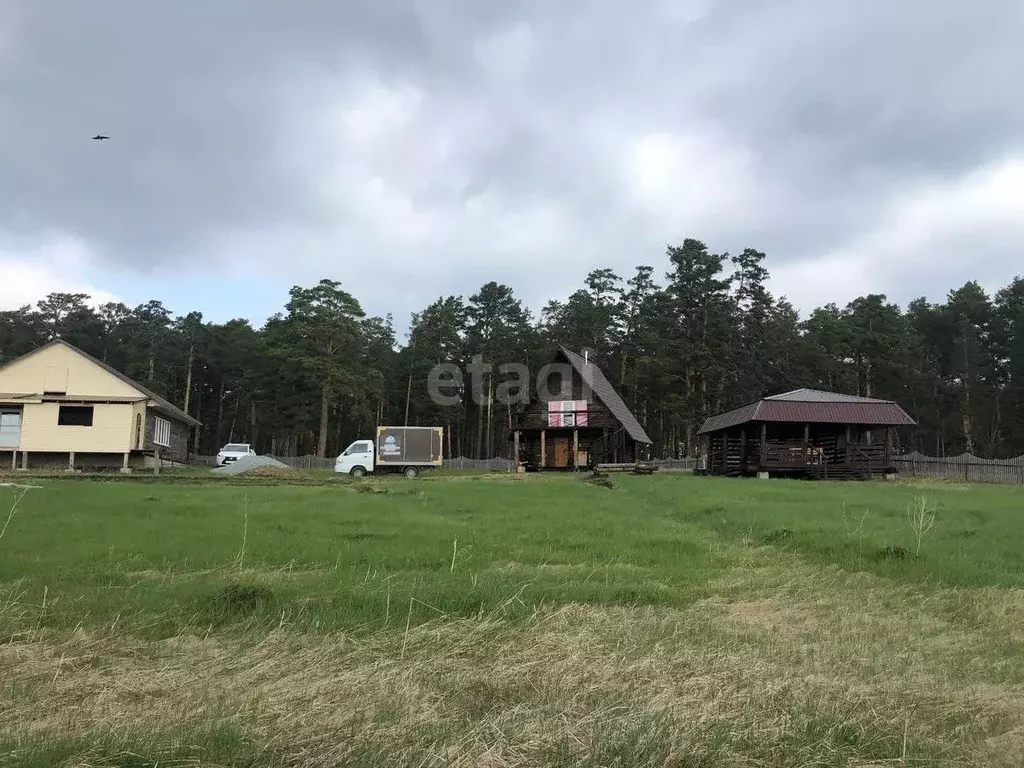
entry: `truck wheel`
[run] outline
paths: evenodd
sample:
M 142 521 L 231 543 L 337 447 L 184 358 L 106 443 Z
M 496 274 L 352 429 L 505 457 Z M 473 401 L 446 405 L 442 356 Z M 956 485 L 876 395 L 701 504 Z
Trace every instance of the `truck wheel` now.
M 358 466 L 351 469 L 350 475 L 355 478 L 361 478 L 366 475 L 366 471 L 362 466 Z
M 409 466 L 404 469 L 404 473 L 405 477 L 410 478 L 415 478 L 418 476 L 419 472 L 418 468 L 413 466 Z

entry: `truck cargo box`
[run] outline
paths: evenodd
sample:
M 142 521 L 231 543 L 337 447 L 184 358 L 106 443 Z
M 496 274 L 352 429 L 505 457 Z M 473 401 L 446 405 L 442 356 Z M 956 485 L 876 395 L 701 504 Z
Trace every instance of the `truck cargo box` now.
M 378 426 L 377 431 L 376 450 L 377 454 L 376 461 L 379 466 L 398 465 L 442 466 L 442 446 L 443 428 L 436 427 Z

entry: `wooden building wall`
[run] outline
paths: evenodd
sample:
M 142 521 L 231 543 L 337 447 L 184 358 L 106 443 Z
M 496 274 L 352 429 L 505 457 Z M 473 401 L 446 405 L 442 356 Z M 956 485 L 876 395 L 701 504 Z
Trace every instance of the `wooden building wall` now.
M 587 393 L 582 377 L 576 369 L 566 364 L 567 375 L 562 378 L 560 388 L 548 387 L 551 391 L 537 394 L 515 419 L 514 428 L 520 430 L 520 459 L 534 466 L 541 467 L 541 432 L 545 433 L 545 468 L 558 468 L 571 465 L 573 427 L 548 427 L 548 403 L 553 400 L 587 400 L 587 426 L 577 428 L 579 451 L 586 454 L 587 461 L 596 462 L 616 461 L 631 462 L 637 459 L 634 440 L 627 434 L 618 420 L 592 392 Z M 560 464 L 559 460 L 567 449 L 571 459 L 567 465 Z M 563 448 L 567 440 L 569 448 Z
M 887 442 L 887 430 L 883 427 L 867 428 L 859 425 L 827 424 L 767 423 L 763 441 L 760 422 L 736 426 L 706 435 L 708 473 L 723 475 L 746 475 L 760 471 L 807 474 L 815 477 L 845 479 L 883 475 L 892 471 L 891 453 Z

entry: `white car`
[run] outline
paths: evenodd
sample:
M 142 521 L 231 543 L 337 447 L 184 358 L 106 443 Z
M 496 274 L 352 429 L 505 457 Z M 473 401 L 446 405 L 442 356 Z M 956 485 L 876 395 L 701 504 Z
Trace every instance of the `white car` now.
M 217 453 L 217 466 L 224 466 L 227 464 L 232 463 L 245 456 L 250 455 L 256 455 L 250 444 L 227 444 Z

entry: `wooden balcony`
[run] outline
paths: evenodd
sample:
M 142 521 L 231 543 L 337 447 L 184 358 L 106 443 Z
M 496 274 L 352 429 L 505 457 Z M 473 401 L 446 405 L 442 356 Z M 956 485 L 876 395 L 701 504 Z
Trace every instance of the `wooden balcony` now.
M 556 415 L 562 417 L 562 424 L 558 426 L 552 426 L 549 421 L 549 412 L 537 413 L 512 413 L 512 429 L 517 430 L 568 429 L 578 428 L 582 429 L 594 426 L 592 416 L 597 414 L 589 410 L 579 410 L 577 411 L 551 412 L 550 415 Z

